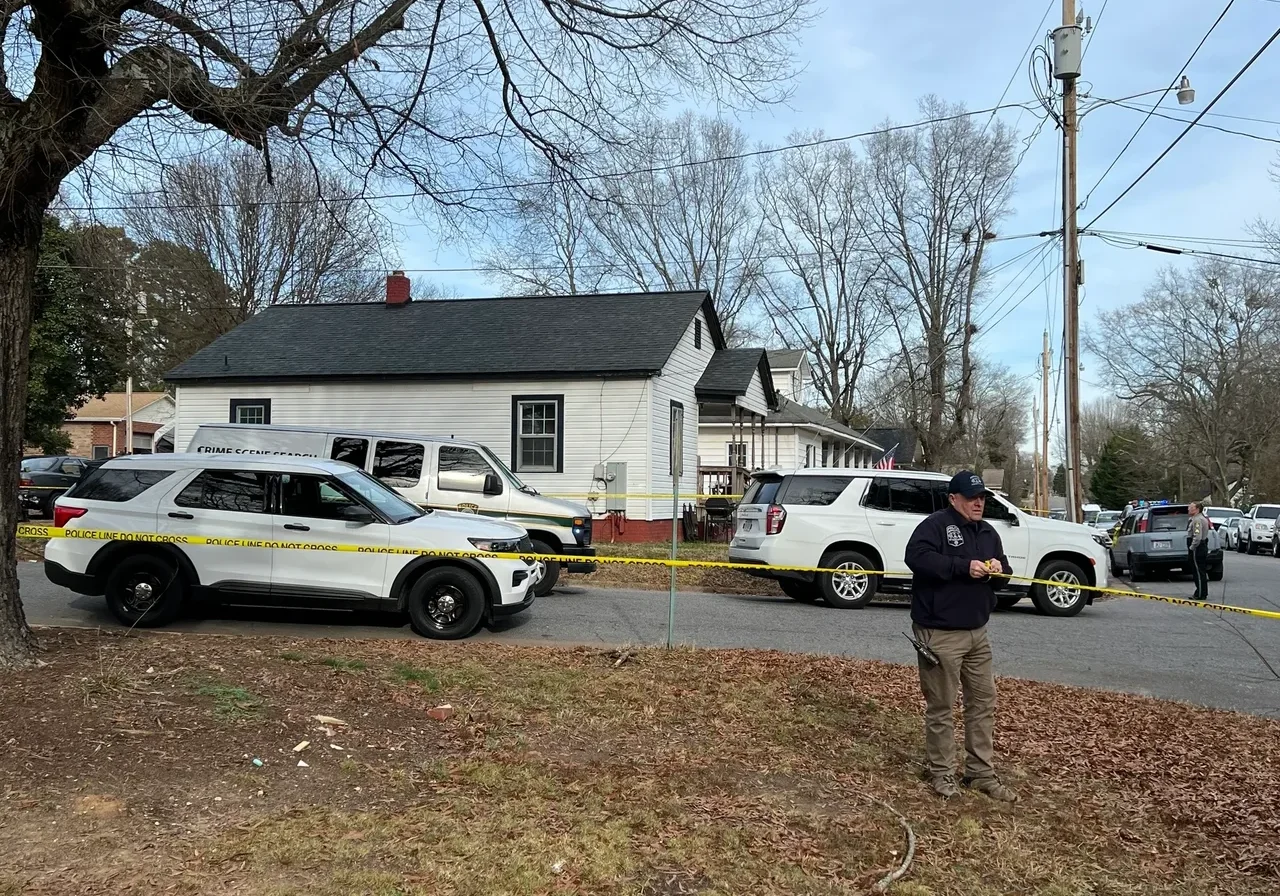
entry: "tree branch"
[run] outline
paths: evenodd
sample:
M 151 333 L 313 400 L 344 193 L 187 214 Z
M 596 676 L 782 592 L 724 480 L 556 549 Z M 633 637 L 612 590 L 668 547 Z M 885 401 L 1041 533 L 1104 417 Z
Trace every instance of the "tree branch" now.
M 167 25 L 190 38 L 196 43 L 232 67 L 244 78 L 256 77 L 256 72 L 237 54 L 207 29 L 186 16 L 161 4 L 158 0 L 132 0 L 130 8 Z

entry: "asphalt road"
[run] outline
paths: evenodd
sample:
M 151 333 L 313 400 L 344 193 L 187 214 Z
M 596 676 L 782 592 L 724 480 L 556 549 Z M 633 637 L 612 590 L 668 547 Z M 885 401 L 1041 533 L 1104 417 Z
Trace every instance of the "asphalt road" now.
M 997 674 L 1150 695 L 1280 718 L 1280 621 L 1125 598 L 1102 600 L 1071 619 L 1041 617 L 1025 601 L 992 620 Z M 774 597 L 680 593 L 676 603 L 675 643 L 720 648 L 765 648 L 915 663 L 914 651 L 901 634 L 911 626 L 905 605 L 888 603 L 859 610 L 837 610 Z M 665 593 L 580 588 L 569 585 L 540 600 L 528 611 L 477 634 L 476 638 L 513 643 L 629 645 L 666 643 L 668 601 Z M 308 637 L 416 638 L 400 617 L 220 607 L 210 615 L 183 619 L 170 629 L 190 632 Z M 18 572 L 30 624 L 116 628 L 102 599 L 77 596 L 46 581 L 39 564 L 22 563 Z M 1228 554 L 1224 582 L 1212 584 L 1214 601 L 1280 611 L 1280 559 Z M 1142 582 L 1140 590 L 1172 596 L 1191 596 L 1189 580 Z

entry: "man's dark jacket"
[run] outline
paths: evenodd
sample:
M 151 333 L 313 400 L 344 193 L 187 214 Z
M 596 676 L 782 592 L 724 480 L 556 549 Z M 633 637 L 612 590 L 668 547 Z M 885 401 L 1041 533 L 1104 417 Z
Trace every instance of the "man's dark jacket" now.
M 968 522 L 954 508 L 948 507 L 929 516 L 918 525 L 907 545 L 905 559 L 913 574 L 911 614 L 913 622 L 925 628 L 956 630 L 972 630 L 986 625 L 995 606 L 995 592 L 991 577 L 975 579 L 970 576 L 970 561 L 998 559 L 1007 575 L 1013 573 L 996 529 L 985 521 Z

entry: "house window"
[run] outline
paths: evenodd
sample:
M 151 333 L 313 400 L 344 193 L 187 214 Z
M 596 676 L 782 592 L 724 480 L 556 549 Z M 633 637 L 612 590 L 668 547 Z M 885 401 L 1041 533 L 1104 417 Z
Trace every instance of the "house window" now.
M 804 465 L 806 468 L 814 465 L 814 446 L 812 444 L 806 445 L 805 456 L 805 461 Z
M 730 466 L 747 467 L 747 446 L 745 442 L 736 442 L 727 444 L 728 458 L 728 463 Z
M 535 395 L 531 396 L 513 396 L 512 453 L 513 465 L 516 472 L 563 472 L 564 395 Z
M 702 349 L 702 324 L 700 319 L 695 319 L 694 338 L 695 349 Z
M 267 425 L 271 423 L 271 399 L 230 399 L 230 422 L 240 424 Z
M 92 448 L 92 460 L 104 460 L 110 458 L 110 446 L 106 445 L 94 445 Z

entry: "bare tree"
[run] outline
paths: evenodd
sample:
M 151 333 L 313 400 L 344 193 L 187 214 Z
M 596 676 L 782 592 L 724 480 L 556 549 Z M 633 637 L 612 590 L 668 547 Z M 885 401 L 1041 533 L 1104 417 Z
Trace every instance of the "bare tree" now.
M 358 186 L 346 178 L 318 171 L 299 148 L 275 153 L 269 172 L 260 153 L 246 147 L 227 147 L 220 153 L 173 166 L 162 174 L 160 193 L 137 193 L 126 217 L 131 232 L 143 242 L 181 245 L 204 257 L 229 289 L 236 309 L 232 327 L 265 307 L 275 304 L 373 300 L 381 293 L 385 272 L 398 264 L 388 258 L 393 244 L 385 220 L 359 195 Z
M 1117 398 L 1106 396 L 1082 404 L 1079 417 L 1081 459 L 1086 471 L 1096 465 L 1107 443 L 1115 433 L 1132 422 L 1133 409 Z M 1058 456 L 1062 457 L 1066 454 L 1064 434 L 1060 428 L 1054 431 L 1054 447 Z
M 813 385 L 835 418 L 849 424 L 861 423 L 858 407 L 863 374 L 877 357 L 889 325 L 882 280 L 877 278 L 882 264 L 867 238 L 862 186 L 863 168 L 848 145 L 827 144 L 797 149 L 761 164 L 757 178 L 757 200 L 766 227 L 762 245 L 785 273 L 776 272 L 765 280 L 765 302 L 777 335 L 788 346 L 804 348 L 813 362 Z M 793 134 L 791 144 L 816 142 L 822 134 Z
M 1216 501 L 1233 498 L 1255 467 L 1259 455 L 1280 436 L 1280 412 L 1272 399 L 1280 385 L 1275 359 L 1280 351 L 1280 292 L 1275 275 L 1265 271 L 1216 261 L 1197 263 L 1188 273 L 1171 267 L 1162 271 L 1141 302 L 1101 314 L 1097 326 L 1087 334 L 1086 348 L 1099 358 L 1102 371 L 1121 399 L 1132 403 L 1148 428 L 1168 439 L 1174 463 L 1187 465 L 1207 480 Z
M 711 292 L 727 342 L 741 343 L 760 298 L 764 281 L 758 218 L 751 205 L 751 170 L 743 154 L 748 146 L 744 132 L 728 122 L 686 114 L 672 122 L 653 120 L 640 137 L 615 151 L 614 162 L 627 176 L 607 179 L 600 187 L 601 197 L 587 206 L 603 253 L 615 264 L 614 277 L 636 288 L 706 289 Z
M 286 0 L 11 0 L 0 7 L 0 260 L 0 468 L 14 470 L 21 459 L 33 277 L 44 216 L 68 176 L 81 168 L 82 191 L 89 195 L 114 166 L 84 163 L 113 152 L 120 161 L 163 158 L 184 135 L 192 143 L 214 130 L 270 155 L 290 142 L 298 142 L 323 163 L 337 163 L 368 183 L 407 180 L 413 193 L 448 207 L 500 207 L 531 153 L 571 172 L 589 169 L 602 142 L 616 140 L 627 117 L 648 113 L 678 90 L 696 90 L 743 103 L 783 97 L 791 70 L 790 39 L 806 17 L 807 0 L 671 0 L 647 6 L 612 0 Z M 0 663 L 28 662 L 34 645 L 21 608 L 16 575 L 16 494 L 0 489 Z
M 973 402 L 965 434 L 956 447 L 955 462 L 970 465 L 975 469 L 992 468 L 1005 469 L 1008 476 L 1014 475 L 1019 460 L 1018 448 L 1027 434 L 1027 421 L 1029 417 L 1029 393 L 1021 379 L 1006 367 L 978 358 L 974 361 L 973 384 Z
M 935 466 L 948 460 L 951 450 L 965 434 L 973 401 L 975 307 L 981 293 L 983 249 L 996 224 L 1008 213 L 1014 175 L 1013 135 L 1001 122 L 983 128 L 959 106 L 949 105 L 930 95 L 920 102 L 921 117 L 932 122 L 924 127 L 881 132 L 866 141 L 868 227 L 889 291 L 892 331 L 900 349 L 897 359 L 899 372 L 911 395 L 904 423 L 917 432 L 924 465 Z
M 567 178 L 548 168 L 547 181 L 524 188 L 500 240 L 480 256 L 480 263 L 503 291 L 518 294 L 548 295 L 589 293 L 598 291 L 608 283 L 612 265 L 605 261 L 587 207 L 590 199 Z

